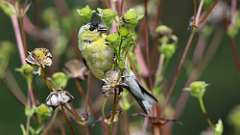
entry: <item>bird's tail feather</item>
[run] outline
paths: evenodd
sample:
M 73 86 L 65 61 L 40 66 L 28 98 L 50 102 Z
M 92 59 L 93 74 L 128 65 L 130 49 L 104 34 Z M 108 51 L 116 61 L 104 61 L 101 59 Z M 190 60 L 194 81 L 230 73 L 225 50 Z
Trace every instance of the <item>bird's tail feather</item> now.
M 145 113 L 149 113 L 151 109 L 158 101 L 155 97 L 140 85 L 137 80 L 133 77 L 130 76 L 125 79 L 126 87 L 125 87 L 131 94 L 136 100 L 141 107 L 144 111 Z

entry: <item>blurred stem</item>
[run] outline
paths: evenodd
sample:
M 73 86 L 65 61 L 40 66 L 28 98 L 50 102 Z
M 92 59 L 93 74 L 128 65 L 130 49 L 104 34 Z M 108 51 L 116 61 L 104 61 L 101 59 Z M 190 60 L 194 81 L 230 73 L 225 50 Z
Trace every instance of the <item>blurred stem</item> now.
M 64 106 L 61 106 L 61 109 L 65 120 L 67 125 L 68 125 L 68 126 L 70 130 L 70 134 L 72 135 L 76 134 L 74 132 L 74 130 L 71 124 L 65 111 Z
M 189 86 L 191 82 L 196 81 L 200 76 L 208 64 L 211 59 L 212 59 L 218 48 L 222 39 L 223 34 L 222 30 L 217 30 L 213 36 L 209 45 L 205 45 L 210 47 L 207 48 L 207 49 L 205 53 L 201 54 L 203 56 L 194 55 L 194 57 L 199 57 L 199 60 L 198 60 L 194 63 L 192 71 L 188 78 L 188 79 L 185 84 L 184 88 L 188 87 Z M 178 99 L 176 105 L 175 104 L 176 110 L 176 114 L 175 114 L 177 119 L 179 118 L 182 112 L 186 105 L 187 99 L 188 101 L 189 93 L 184 93 L 184 89 L 182 89 L 182 93 Z M 196 49 L 199 47 L 196 47 L 195 50 L 196 53 L 199 51 L 197 50 Z M 199 46 L 203 47 L 203 44 L 199 44 Z M 199 38 L 200 41 L 203 38 Z M 192 58 L 195 59 L 197 58 Z M 199 64 L 200 63 L 202 64 Z
M 29 116 L 27 117 L 26 126 L 26 135 L 30 135 L 29 132 L 30 128 L 31 116 Z
M 8 88 L 9 92 L 14 96 L 16 97 L 17 101 L 19 101 L 21 104 L 26 105 L 27 100 L 25 96 L 20 88 L 17 83 L 17 82 L 14 77 L 12 73 L 10 72 L 12 71 L 7 70 L 6 72 L 5 79 L 4 77 L 3 81 Z
M 148 0 L 144 0 L 144 29 L 143 27 L 144 32 L 143 35 L 144 33 L 143 37 L 145 49 L 146 56 L 147 66 L 148 64 L 148 69 L 149 73 L 150 73 L 148 77 L 149 81 L 149 88 L 152 89 L 153 85 L 152 73 L 150 72 L 152 72 L 151 69 L 152 68 L 151 65 L 149 50 L 149 35 L 148 31 L 149 33 L 148 18 L 148 7 L 147 9 L 148 4 Z
M 20 30 L 18 20 L 16 15 L 12 15 L 11 18 L 11 19 L 13 26 L 14 31 L 17 43 L 18 49 L 20 56 L 22 65 L 23 64 L 27 63 L 25 61 L 26 56 L 25 53 L 27 51 L 23 50 L 25 49 L 23 44 L 23 40 L 22 39 Z
M 156 87 L 160 84 L 163 70 L 165 58 L 164 54 L 161 54 L 159 59 L 157 72 L 156 73 L 156 80 L 154 86 L 155 87 Z
M 85 97 L 85 93 L 79 81 L 77 80 L 79 79 L 74 79 L 76 87 L 81 97 Z
M 180 61 L 178 63 L 176 68 L 174 72 L 174 76 L 173 76 L 171 81 L 170 82 L 168 86 L 170 87 L 168 88 L 167 88 L 165 92 L 166 94 L 165 93 L 166 97 L 166 105 L 168 104 L 170 97 L 175 87 L 176 83 L 177 80 L 181 72 L 181 70 L 186 59 L 186 57 L 192 44 L 193 40 L 194 37 L 196 33 L 196 29 L 194 27 L 193 30 L 192 30 L 188 40 L 187 44 L 184 49 L 180 57 Z
M 198 99 L 200 106 L 201 109 L 203 113 L 206 118 L 207 121 L 209 125 L 212 129 L 214 132 L 214 125 L 208 116 L 208 114 L 204 104 L 203 97 L 199 97 Z
M 50 130 L 56 119 L 58 114 L 58 110 L 57 108 L 54 112 L 54 113 L 51 119 L 45 127 L 43 133 L 40 135 L 47 135 L 49 130 Z
M 211 13 L 214 8 L 217 4 L 219 0 L 214 0 L 213 4 L 210 6 L 205 15 L 201 16 L 200 21 L 197 23 L 200 25 L 206 24 L 204 23 L 208 20 L 207 19 Z
M 30 100 L 29 98 L 30 102 L 30 105 L 31 107 L 36 105 L 36 99 L 34 95 L 34 93 L 32 87 L 32 78 L 28 80 L 27 79 L 28 91 L 29 96 Z

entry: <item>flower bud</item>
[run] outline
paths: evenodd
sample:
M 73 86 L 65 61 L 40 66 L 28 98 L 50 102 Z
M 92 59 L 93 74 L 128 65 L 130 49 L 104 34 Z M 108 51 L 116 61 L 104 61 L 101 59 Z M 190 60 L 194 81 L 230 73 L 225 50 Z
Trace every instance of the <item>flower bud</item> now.
M 31 81 L 33 76 L 34 69 L 31 65 L 27 64 L 22 65 L 20 68 L 15 69 L 22 74 L 27 80 L 27 81 Z
M 190 91 L 192 96 L 199 98 L 202 98 L 204 95 L 206 88 L 208 85 L 208 84 L 202 81 L 196 81 L 191 83 L 189 88 L 186 89 Z
M 159 49 L 161 54 L 162 54 L 168 59 L 170 59 L 174 54 L 176 50 L 176 46 L 173 44 L 162 44 Z
M 52 108 L 51 108 L 44 104 L 42 104 L 36 108 L 36 114 L 40 116 L 41 117 L 50 117 L 52 113 Z
M 87 22 L 91 20 L 92 14 L 94 11 L 95 10 L 92 10 L 88 5 L 83 8 L 77 10 L 77 11 L 81 18 L 84 22 Z
M 165 25 L 161 25 L 156 28 L 156 32 L 162 35 L 168 35 L 172 34 L 172 29 L 171 29 Z
M 117 14 L 115 14 L 117 13 L 110 9 L 103 9 L 102 12 L 102 18 L 105 24 L 109 27 L 111 26 L 113 21 Z
M 118 42 L 119 41 L 119 37 L 118 33 L 112 33 L 110 34 L 106 37 L 106 39 L 107 41 L 114 44 Z
M 129 9 L 123 16 L 123 22 L 127 24 L 129 26 L 134 28 L 137 24 L 139 20 L 143 18 L 143 15 L 138 15 L 137 11 L 134 9 Z
M 57 90 L 58 89 L 64 89 L 66 86 L 69 78 L 68 77 L 65 73 L 61 72 L 57 72 L 55 73 L 54 73 L 50 79 L 52 84 L 53 88 Z
M 219 119 L 217 124 L 216 125 L 214 129 L 214 135 L 222 135 L 223 131 L 223 124 L 221 119 Z

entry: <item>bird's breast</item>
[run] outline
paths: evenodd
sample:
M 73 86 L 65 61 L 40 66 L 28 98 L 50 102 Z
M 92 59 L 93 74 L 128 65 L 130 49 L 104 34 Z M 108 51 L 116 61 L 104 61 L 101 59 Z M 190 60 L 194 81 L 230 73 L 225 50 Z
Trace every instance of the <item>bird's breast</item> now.
M 106 71 L 110 70 L 112 68 L 114 53 L 112 48 L 108 46 L 103 43 L 94 42 L 96 43 L 92 43 L 86 46 L 84 51 L 82 51 L 82 54 L 86 61 L 88 66 L 93 74 L 99 79 L 103 79 Z

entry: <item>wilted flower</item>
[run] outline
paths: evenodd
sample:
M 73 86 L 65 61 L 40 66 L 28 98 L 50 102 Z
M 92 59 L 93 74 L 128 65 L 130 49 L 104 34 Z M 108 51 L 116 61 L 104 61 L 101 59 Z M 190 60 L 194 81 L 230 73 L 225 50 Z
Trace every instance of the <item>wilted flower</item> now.
M 60 105 L 63 105 L 72 101 L 74 98 L 68 91 L 60 90 L 56 90 L 58 91 L 54 91 L 49 94 L 46 100 L 46 104 L 50 106 L 57 107 Z
M 101 80 L 104 81 L 104 85 L 102 87 L 103 93 L 107 93 L 108 96 L 109 92 L 113 92 L 110 90 L 114 90 L 112 89 L 119 87 L 122 83 L 121 75 L 119 70 L 111 70 L 106 73 L 106 77 L 103 79 Z
M 36 65 L 40 67 L 45 68 L 46 66 L 48 67 L 52 65 L 52 55 L 49 51 L 48 49 L 44 48 L 35 48 L 33 51 L 29 52 L 29 54 L 26 59 L 26 62 L 30 63 L 28 64 Z
M 83 62 L 76 59 L 75 59 L 68 61 L 65 65 L 65 70 L 70 77 L 74 78 L 78 78 L 84 80 L 88 74 L 88 70 L 84 63 Z

